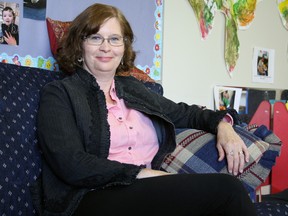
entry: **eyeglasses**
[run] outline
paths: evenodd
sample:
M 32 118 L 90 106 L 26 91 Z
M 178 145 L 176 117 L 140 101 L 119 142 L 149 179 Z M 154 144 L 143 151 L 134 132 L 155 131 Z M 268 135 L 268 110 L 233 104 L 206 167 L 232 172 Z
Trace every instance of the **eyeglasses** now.
M 124 45 L 124 38 L 122 36 L 116 35 L 109 36 L 108 38 L 104 38 L 104 37 L 98 34 L 93 34 L 91 35 L 83 38 L 88 42 L 88 44 L 99 46 L 103 44 L 106 39 L 110 45 L 113 46 L 120 46 Z

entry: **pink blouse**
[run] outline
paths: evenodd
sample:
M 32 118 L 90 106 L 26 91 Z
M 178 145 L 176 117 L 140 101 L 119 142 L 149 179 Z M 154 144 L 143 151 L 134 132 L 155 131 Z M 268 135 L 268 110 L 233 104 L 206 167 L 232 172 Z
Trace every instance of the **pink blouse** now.
M 114 100 L 114 104 L 107 104 L 108 112 L 108 122 L 110 126 L 110 132 L 111 136 L 110 141 L 110 147 L 108 159 L 118 161 L 124 163 L 139 165 L 145 165 L 149 168 L 151 168 L 151 162 L 157 152 L 159 147 L 158 142 L 157 135 L 151 120 L 147 116 L 140 112 L 126 107 L 123 100 L 118 98 L 115 91 L 115 85 L 114 80 L 110 92 L 110 97 Z

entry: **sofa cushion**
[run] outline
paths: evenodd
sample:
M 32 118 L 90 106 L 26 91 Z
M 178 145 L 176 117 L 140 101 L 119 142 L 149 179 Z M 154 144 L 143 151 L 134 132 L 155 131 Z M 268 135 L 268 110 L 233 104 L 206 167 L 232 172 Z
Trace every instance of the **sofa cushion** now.
M 64 74 L 45 70 L 8 64 L 0 63 L 0 138 L 1 142 L 0 149 L 0 171 L 1 175 L 0 182 L 0 211 L 1 215 L 34 215 L 35 213 L 30 196 L 29 185 L 35 181 L 41 170 L 41 162 L 40 153 L 37 148 L 36 129 L 35 124 L 39 98 L 39 92 L 42 86 L 53 80 L 61 78 Z
M 227 162 L 225 159 L 218 163 L 218 152 L 216 146 L 216 136 L 210 133 L 204 131 L 191 129 L 176 130 L 177 136 L 176 135 L 177 146 L 175 151 L 166 158 L 162 165 L 162 168 L 167 171 L 173 173 L 228 173 L 227 166 Z M 244 170 L 242 174 L 238 174 L 236 177 L 241 180 L 244 185 L 250 193 L 253 193 L 258 186 L 265 181 L 270 172 L 272 167 L 275 163 L 276 157 L 279 156 L 281 142 L 278 137 L 263 125 L 259 127 L 257 125 L 243 126 L 235 125 L 234 129 L 247 145 L 250 156 L 249 162 L 245 164 Z
M 288 215 L 288 202 L 286 201 L 263 201 L 254 204 L 256 211 L 257 215 L 262 216 L 283 216 Z

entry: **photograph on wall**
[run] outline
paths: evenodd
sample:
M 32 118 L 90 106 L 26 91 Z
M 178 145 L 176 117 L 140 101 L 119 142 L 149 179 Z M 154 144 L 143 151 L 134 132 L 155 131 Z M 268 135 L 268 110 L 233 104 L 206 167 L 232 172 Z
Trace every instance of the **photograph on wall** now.
M 0 21 L 1 25 L 0 34 L 0 44 L 7 45 L 15 45 L 13 46 L 19 45 L 19 5 L 18 3 L 4 2 L 0 2 Z
M 45 20 L 46 16 L 46 0 L 24 0 L 23 3 L 23 17 L 26 18 L 37 20 Z
M 254 48 L 253 61 L 253 82 L 272 83 L 273 83 L 274 79 L 274 61 L 275 51 L 272 49 L 262 48 L 256 47 Z
M 214 90 L 215 110 L 222 110 L 235 109 L 238 113 L 239 109 L 242 91 L 242 88 L 237 88 L 221 86 L 216 86 L 215 85 Z

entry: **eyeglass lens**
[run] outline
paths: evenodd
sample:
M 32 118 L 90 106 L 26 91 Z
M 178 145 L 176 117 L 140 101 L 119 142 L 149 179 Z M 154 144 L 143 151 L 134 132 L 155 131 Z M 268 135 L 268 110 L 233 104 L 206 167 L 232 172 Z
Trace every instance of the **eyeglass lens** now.
M 120 46 L 124 44 L 124 41 L 122 36 L 116 35 L 109 36 L 108 38 L 104 38 L 104 37 L 98 34 L 93 34 L 95 35 L 91 35 L 86 38 L 88 42 L 89 43 L 95 45 L 102 45 L 106 39 L 110 45 L 115 46 Z

